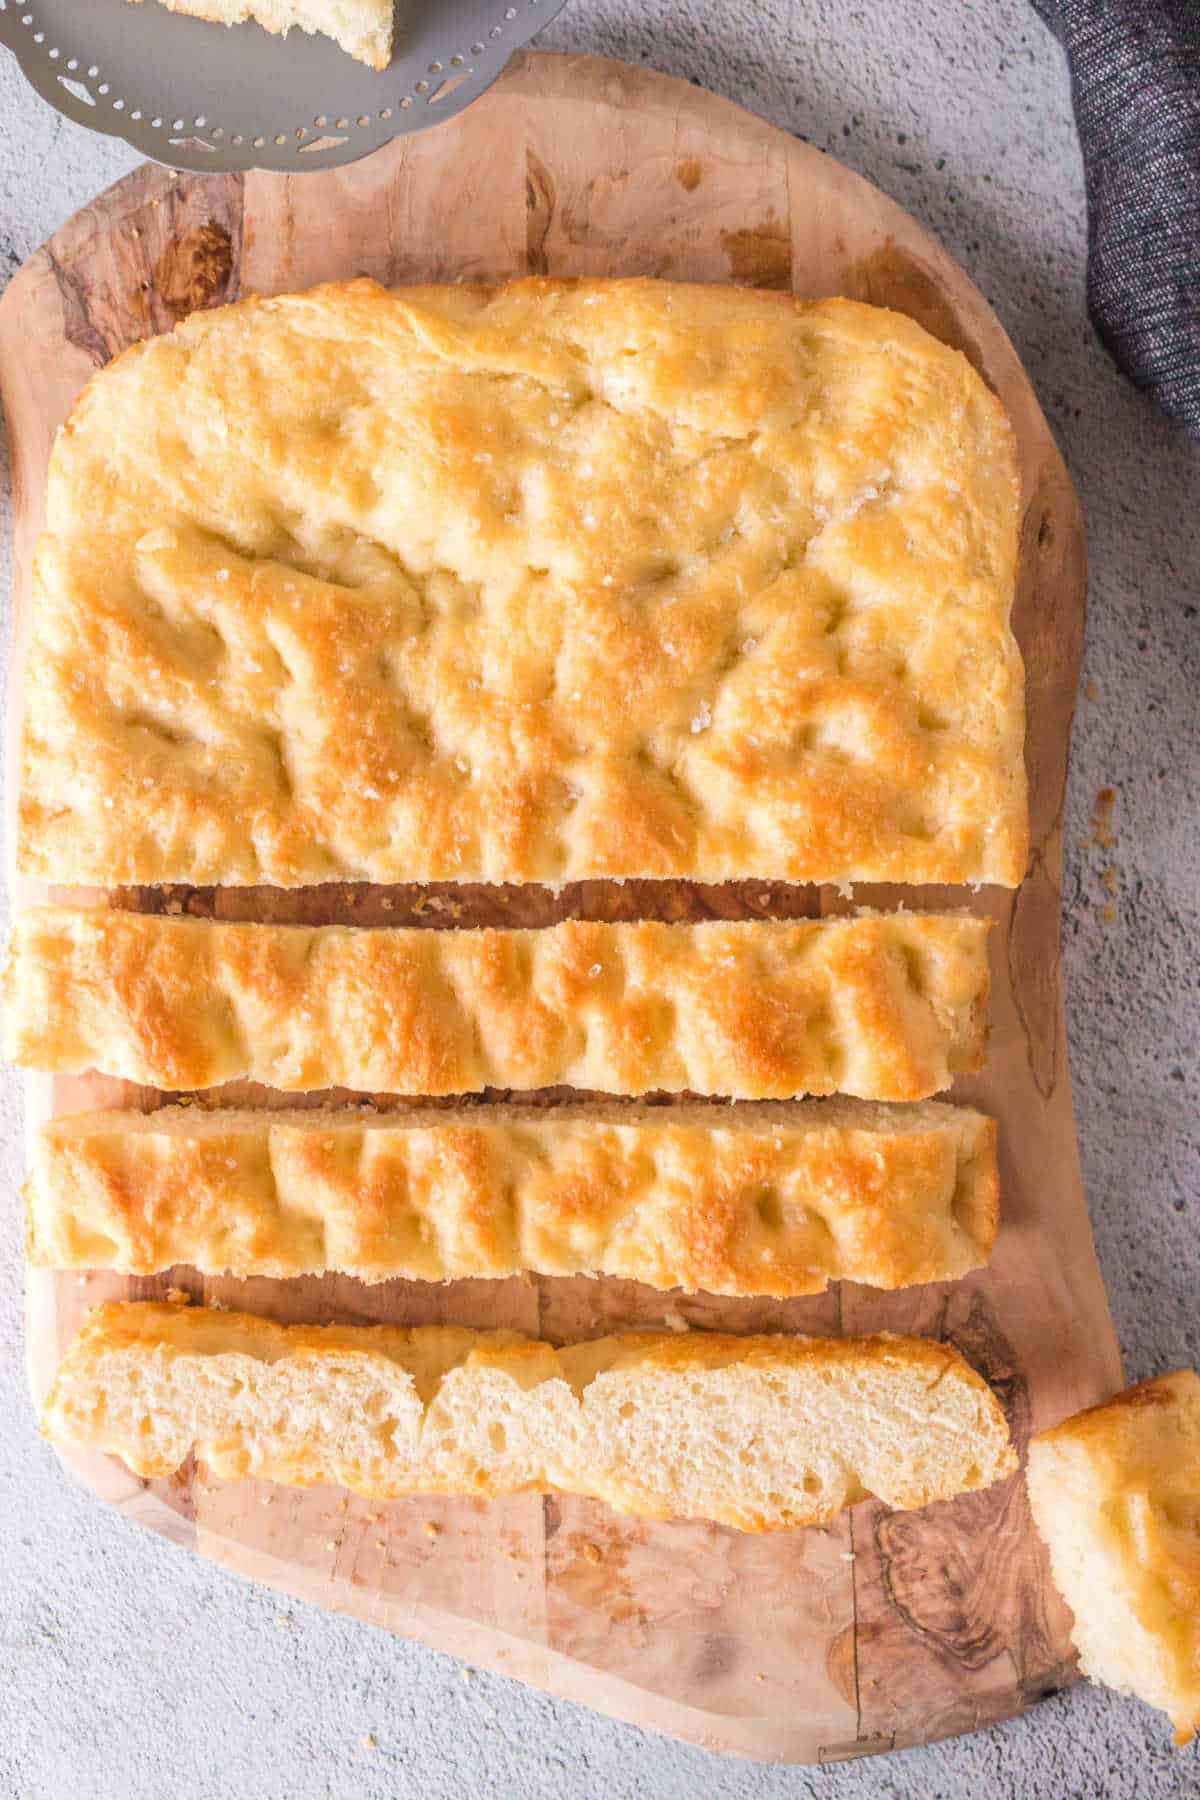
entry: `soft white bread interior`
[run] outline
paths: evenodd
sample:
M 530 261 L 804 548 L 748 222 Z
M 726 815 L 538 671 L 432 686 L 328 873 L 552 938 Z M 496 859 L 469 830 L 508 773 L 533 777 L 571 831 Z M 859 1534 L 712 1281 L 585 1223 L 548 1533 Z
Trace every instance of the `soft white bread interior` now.
M 1124 1693 L 1137 1695 L 1168 1714 L 1182 1745 L 1200 1728 L 1200 1377 L 1188 1369 L 1142 1383 L 1034 1438 L 1029 1447 L 1027 1483 L 1035 1521 L 1048 1547 L 1054 1580 L 1076 1616 L 1073 1635 L 1084 1674 Z
M 159 0 L 170 11 L 230 26 L 252 20 L 273 33 L 286 35 L 291 29 L 328 35 L 353 57 L 377 70 L 386 69 L 391 60 L 393 29 L 393 0 Z
M 54 1443 L 114 1452 L 139 1476 L 165 1477 L 194 1452 L 219 1478 L 259 1477 L 293 1485 L 333 1482 L 378 1499 L 423 1492 L 484 1496 L 554 1490 L 592 1496 L 622 1511 L 657 1518 L 702 1518 L 753 1531 L 819 1523 L 867 1494 L 906 1509 L 990 1484 L 1016 1467 L 1004 1416 L 991 1390 L 951 1346 L 913 1338 L 830 1339 L 696 1334 L 611 1337 L 559 1349 L 509 1333 L 448 1328 L 286 1327 L 245 1314 L 144 1302 L 106 1305 L 91 1313 L 63 1360 L 43 1410 L 43 1431 Z
M 995 1123 L 975 1111 L 936 1103 L 897 1107 L 833 1100 L 800 1104 L 635 1106 L 566 1104 L 545 1108 L 493 1105 L 450 1112 L 422 1106 L 376 1115 L 317 1109 L 205 1111 L 195 1106 L 76 1115 L 54 1120 L 38 1134 L 26 1190 L 28 1255 L 37 1266 L 110 1268 L 145 1275 L 186 1263 L 206 1273 L 285 1278 L 334 1270 L 366 1280 L 500 1278 L 528 1270 L 549 1275 L 602 1274 L 694 1291 L 789 1296 L 821 1291 L 830 1280 L 851 1279 L 885 1288 L 956 1278 L 987 1261 L 996 1234 L 999 1198 Z

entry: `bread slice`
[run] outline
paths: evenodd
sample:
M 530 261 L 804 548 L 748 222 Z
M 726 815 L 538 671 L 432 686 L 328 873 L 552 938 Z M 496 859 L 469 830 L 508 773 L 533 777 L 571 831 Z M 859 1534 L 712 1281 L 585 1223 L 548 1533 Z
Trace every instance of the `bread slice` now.
M 890 1288 L 953 1279 L 986 1262 L 995 1239 L 999 1199 L 995 1124 L 969 1109 L 938 1105 L 894 1108 L 825 1100 L 806 1106 L 478 1108 L 464 1115 L 425 1108 L 365 1117 L 342 1111 L 204 1112 L 195 1107 L 85 1114 L 55 1120 L 39 1134 L 26 1191 L 28 1255 L 32 1264 L 148 1275 L 184 1262 L 206 1273 L 287 1277 L 333 1270 L 368 1281 L 446 1281 L 476 1276 L 601 1274 L 713 1294 L 815 1294 L 837 1279 Z
M 320 927 L 231 923 L 105 910 L 38 908 L 17 919 L 6 983 L 7 1054 L 21 1064 L 63 1072 L 99 1071 L 167 1089 L 196 1089 L 245 1077 L 286 1091 L 331 1088 L 437 1096 L 486 1089 L 534 1089 L 560 1084 L 630 1096 L 667 1089 L 763 1100 L 842 1091 L 868 1099 L 922 1100 L 983 1060 L 988 921 L 968 916 L 900 914 L 778 923 L 637 924 L 564 923 L 543 931 Z
M 996 1481 L 1016 1467 L 1003 1414 L 988 1386 L 951 1347 L 921 1339 L 880 1337 L 857 1340 L 695 1334 L 612 1337 L 559 1349 L 509 1333 L 448 1328 L 284 1327 L 250 1315 L 151 1303 L 126 1303 L 96 1308 L 63 1359 L 43 1412 L 43 1430 L 54 1443 L 114 1452 L 142 1477 L 168 1476 L 192 1451 L 220 1478 L 260 1477 L 296 1486 L 330 1481 L 377 1499 L 426 1492 L 487 1496 L 553 1490 L 593 1496 L 624 1512 L 656 1518 L 704 1518 L 752 1531 L 819 1523 L 870 1492 L 894 1507 L 912 1508 Z
M 1076 1616 L 1073 1635 L 1083 1673 L 1124 1693 L 1137 1695 L 1169 1714 L 1179 1744 L 1189 1742 L 1200 1725 L 1200 1376 L 1183 1369 L 1140 1384 L 1032 1439 L 1026 1478 L 1035 1522 L 1048 1546 L 1054 1580 Z
M 270 32 L 285 35 L 294 27 L 308 33 L 328 35 L 353 57 L 377 70 L 385 70 L 391 61 L 393 32 L 393 0 L 159 0 L 169 11 L 231 26 L 252 20 Z
M 988 1261 L 999 1219 L 996 1127 L 979 1113 L 932 1102 L 909 1109 L 827 1100 L 803 1105 L 479 1107 L 465 1113 L 422 1108 L 369 1116 L 331 1110 L 203 1111 L 196 1107 L 70 1116 L 54 1120 L 39 1133 L 26 1191 L 28 1256 L 34 1265 L 111 1268 L 142 1276 L 185 1263 L 207 1273 L 284 1278 L 333 1270 L 369 1281 L 510 1276 L 524 1270 L 550 1275 L 607 1274 L 668 1288 L 786 1297 L 822 1291 L 831 1280 L 850 1279 L 885 1288 L 952 1279 Z

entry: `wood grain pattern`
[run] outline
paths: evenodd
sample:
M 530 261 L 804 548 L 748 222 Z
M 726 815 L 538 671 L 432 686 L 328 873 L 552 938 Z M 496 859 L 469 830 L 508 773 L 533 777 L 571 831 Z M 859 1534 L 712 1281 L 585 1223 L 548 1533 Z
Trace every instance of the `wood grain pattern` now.
M 730 1329 L 915 1330 L 952 1339 L 998 1387 L 1018 1439 L 1120 1386 L 1120 1361 L 1088 1230 L 1073 1133 L 1059 963 L 1062 795 L 1083 625 L 1084 563 L 1078 504 L 1007 337 L 968 279 L 905 213 L 831 159 L 689 85 L 598 59 L 528 55 L 469 113 L 340 172 L 211 180 L 142 168 L 68 223 L 18 275 L 0 308 L 0 376 L 13 446 L 18 505 L 13 730 L 18 729 L 30 558 L 51 438 L 83 381 L 115 351 L 194 307 L 364 271 L 386 281 L 639 272 L 853 296 L 902 309 L 967 354 L 1006 403 L 1019 439 L 1024 490 L 1023 556 L 1016 626 L 1027 664 L 1034 850 L 1024 887 L 971 899 L 996 919 L 989 1067 L 958 1090 L 1001 1121 L 1005 1215 L 992 1268 L 957 1285 L 885 1295 L 847 1285 L 815 1299 L 788 1302 L 665 1296 L 627 1282 L 572 1279 L 362 1287 L 346 1279 L 203 1282 L 187 1269 L 150 1282 L 32 1272 L 29 1293 L 30 1374 L 39 1395 L 83 1308 L 102 1297 L 158 1294 L 171 1285 L 285 1318 L 507 1324 L 560 1339 L 664 1321 Z M 380 1507 L 328 1489 L 298 1493 L 247 1483 L 218 1488 L 195 1466 L 149 1486 L 101 1458 L 79 1461 L 79 1475 L 130 1516 L 234 1569 L 631 1720 L 719 1749 L 771 1760 L 834 1761 L 966 1730 L 1020 1710 L 1073 1675 L 1065 1622 L 1018 1482 L 906 1516 L 866 1503 L 825 1529 L 754 1539 L 714 1527 L 624 1520 L 585 1500 L 411 1501 Z M 225 916 L 385 922 L 542 924 L 569 915 L 594 918 L 799 916 L 846 906 L 832 890 L 584 883 L 556 895 L 537 889 L 172 890 L 124 896 L 137 904 Z M 161 1095 L 88 1078 L 29 1083 L 29 1122 L 88 1104 L 158 1105 Z M 909 904 L 960 905 L 962 892 L 907 890 Z M 857 903 L 892 904 L 898 891 L 861 889 Z M 17 882 L 18 904 L 46 897 Z

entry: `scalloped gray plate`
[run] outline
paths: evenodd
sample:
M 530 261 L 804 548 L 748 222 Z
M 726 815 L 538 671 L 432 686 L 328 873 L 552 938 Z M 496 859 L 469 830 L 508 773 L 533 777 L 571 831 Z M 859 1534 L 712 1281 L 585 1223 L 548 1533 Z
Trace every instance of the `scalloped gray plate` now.
M 560 11 L 566 0 L 397 0 L 394 61 L 383 73 L 367 69 L 327 39 L 294 31 L 284 40 L 250 24 L 228 28 L 172 14 L 156 4 L 131 5 L 124 0 L 0 0 L 0 41 L 14 52 L 27 79 L 60 113 L 85 126 L 119 137 L 153 160 L 183 169 L 226 173 L 258 168 L 294 173 L 354 162 L 392 139 L 428 127 L 466 108 L 496 80 L 512 53 Z

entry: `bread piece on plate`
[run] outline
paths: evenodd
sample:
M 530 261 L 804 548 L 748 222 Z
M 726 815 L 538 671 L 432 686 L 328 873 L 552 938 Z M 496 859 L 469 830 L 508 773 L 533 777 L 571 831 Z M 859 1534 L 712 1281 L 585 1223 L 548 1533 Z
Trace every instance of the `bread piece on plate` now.
M 565 923 L 542 931 L 321 927 L 229 923 L 99 909 L 39 908 L 18 917 L 6 978 L 6 1054 L 23 1065 L 69 1073 L 91 1068 L 166 1089 L 204 1088 L 243 1078 L 288 1091 L 332 1088 L 438 1096 L 494 1088 L 535 1089 L 561 1084 L 629 1096 L 664 1089 L 765 1100 L 842 1092 L 869 1099 L 920 1100 L 948 1086 L 957 1072 L 978 1068 L 983 1056 L 988 922 L 971 916 L 902 914 L 819 920 L 692 925 Z
M 952 1279 L 988 1261 L 999 1215 L 995 1124 L 972 1110 L 937 1104 L 893 1108 L 845 1100 L 802 1105 L 481 1107 L 465 1113 L 422 1108 L 364 1117 L 341 1110 L 112 1112 L 59 1118 L 39 1132 L 26 1191 L 29 1259 L 35 1265 L 112 1268 L 141 1276 L 186 1263 L 206 1273 L 285 1278 L 333 1270 L 370 1282 L 510 1276 L 524 1270 L 553 1275 L 603 1274 L 694 1291 L 789 1296 L 819 1292 L 832 1280 L 851 1279 L 885 1288 Z
M 173 12 L 227 25 L 238 25 L 250 19 L 271 32 L 285 35 L 292 29 L 329 36 L 354 58 L 377 70 L 386 69 L 392 58 L 393 0 L 157 0 Z
M 1200 1725 L 1200 1377 L 1189 1369 L 1144 1382 L 1034 1438 L 1029 1446 L 1027 1480 L 1034 1519 L 1048 1547 L 1054 1580 L 1076 1616 L 1073 1635 L 1083 1673 L 1122 1692 L 1139 1696 L 1169 1715 L 1179 1744 L 1188 1743 Z
M 512 1334 L 451 1328 L 285 1327 L 246 1314 L 131 1302 L 96 1308 L 65 1355 L 42 1414 L 44 1432 L 56 1444 L 114 1452 L 142 1477 L 168 1476 L 192 1451 L 220 1478 L 255 1476 L 293 1485 L 333 1482 L 378 1499 L 427 1492 L 484 1496 L 554 1490 L 602 1499 L 620 1511 L 656 1518 L 703 1518 L 751 1531 L 820 1523 L 868 1493 L 906 1509 L 990 1484 L 1016 1467 L 1003 1414 L 988 1386 L 951 1347 L 915 1338 L 827 1339 L 696 1334 L 611 1337 L 559 1349 Z
M 903 316 L 853 302 L 643 280 L 557 282 L 533 278 L 489 292 L 454 286 L 388 291 L 366 280 L 196 312 L 173 332 L 143 341 L 94 378 L 55 444 L 34 581 L 17 856 L 24 873 L 57 883 L 565 882 L 592 877 L 1019 884 L 1026 863 L 1023 668 L 1009 622 L 1017 569 L 1019 487 L 1012 434 L 998 402 L 966 360 Z

